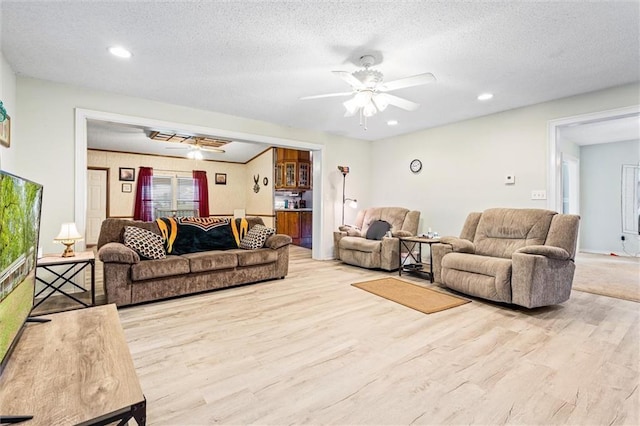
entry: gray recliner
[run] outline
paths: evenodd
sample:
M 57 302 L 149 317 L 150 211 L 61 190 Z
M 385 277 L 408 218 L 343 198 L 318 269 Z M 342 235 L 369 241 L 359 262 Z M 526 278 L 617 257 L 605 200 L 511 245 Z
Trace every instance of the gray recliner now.
M 575 266 L 574 262 L 580 217 L 576 215 L 559 214 L 553 211 L 540 209 L 523 209 L 495 208 L 479 213 L 470 213 L 459 237 L 442 237 L 440 244 L 433 245 L 433 268 L 435 281 L 459 292 L 499 302 L 509 303 L 531 308 L 562 303 L 570 298 Z
M 338 231 L 334 233 L 334 239 L 335 255 L 337 259 L 349 264 L 372 269 L 381 269 L 389 271 L 399 269 L 399 242 L 398 237 L 414 236 L 417 232 L 420 215 L 420 211 L 411 211 L 405 208 L 397 207 L 372 207 L 359 212 L 356 218 L 354 226 L 340 226 Z M 365 237 L 371 224 L 378 220 L 384 220 L 391 225 L 392 237 L 384 237 L 380 240 L 370 240 Z

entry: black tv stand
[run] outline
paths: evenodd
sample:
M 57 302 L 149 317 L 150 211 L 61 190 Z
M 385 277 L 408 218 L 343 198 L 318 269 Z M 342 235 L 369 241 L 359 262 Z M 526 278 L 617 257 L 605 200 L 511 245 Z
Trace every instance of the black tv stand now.
M 34 419 L 33 418 L 33 416 L 0 416 L 0 425 L 3 424 L 14 424 Z
M 25 322 L 38 323 L 42 323 L 49 322 L 52 320 L 48 318 L 29 317 L 27 317 Z

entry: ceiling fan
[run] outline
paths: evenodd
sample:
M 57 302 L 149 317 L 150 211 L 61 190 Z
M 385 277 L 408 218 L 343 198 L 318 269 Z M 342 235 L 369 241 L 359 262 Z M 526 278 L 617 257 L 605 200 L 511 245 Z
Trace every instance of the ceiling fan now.
M 395 90 L 422 85 L 436 81 L 435 75 L 428 73 L 424 73 L 388 82 L 383 81 L 384 77 L 382 73 L 370 67 L 375 63 L 375 58 L 371 55 L 365 55 L 359 58 L 363 68 L 352 73 L 345 71 L 333 71 L 333 74 L 341 78 L 352 87 L 352 91 L 302 97 L 301 100 L 317 99 L 331 97 L 349 96 L 354 95 L 352 98 L 342 103 L 346 110 L 345 117 L 349 117 L 359 113 L 360 117 L 360 123 L 366 131 L 366 118 L 385 110 L 390 104 L 408 111 L 415 111 L 420 105 L 412 101 L 387 93 Z
M 204 157 L 202 152 L 225 153 L 225 149 L 219 148 L 232 141 L 222 139 L 218 139 L 210 137 L 183 135 L 172 133 L 164 133 L 156 131 L 152 131 L 148 135 L 150 139 L 163 142 L 171 142 L 176 144 L 176 146 L 168 146 L 164 149 L 188 149 L 187 157 L 193 159 L 202 160 Z

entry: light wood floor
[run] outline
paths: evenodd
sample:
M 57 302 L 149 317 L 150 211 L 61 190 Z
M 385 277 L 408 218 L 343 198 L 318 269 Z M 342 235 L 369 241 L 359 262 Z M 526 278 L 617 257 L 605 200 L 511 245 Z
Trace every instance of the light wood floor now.
M 312 261 L 308 250 L 293 247 L 289 276 L 285 279 L 123 309 L 119 313 L 148 405 L 148 425 L 262 424 L 267 425 L 302 424 L 519 424 L 632 425 L 640 424 L 640 312 L 638 303 L 574 291 L 570 301 L 560 306 L 531 310 L 511 308 L 476 300 L 471 303 L 428 316 L 350 286 L 354 282 L 391 275 L 343 265 L 335 261 Z

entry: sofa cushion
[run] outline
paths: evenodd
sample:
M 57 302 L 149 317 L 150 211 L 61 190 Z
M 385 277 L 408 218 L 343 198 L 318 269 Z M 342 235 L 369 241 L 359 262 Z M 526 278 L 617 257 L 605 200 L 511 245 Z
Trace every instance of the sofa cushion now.
M 265 242 L 269 236 L 275 234 L 275 229 L 267 227 L 263 225 L 256 225 L 251 228 L 243 239 L 240 243 L 240 248 L 249 250 L 261 248 L 263 247 Z
M 161 236 L 153 232 L 134 226 L 125 226 L 123 239 L 125 246 L 137 252 L 141 256 L 146 259 L 164 259 L 166 255 L 164 246 L 164 242 Z
M 186 254 L 181 257 L 189 259 L 190 271 L 193 273 L 224 269 L 234 269 L 238 264 L 237 255 L 230 251 L 210 251 L 206 252 L 202 252 Z
M 369 240 L 365 238 L 359 237 L 351 237 L 347 236 L 342 238 L 339 243 L 340 250 L 352 250 L 370 253 L 379 253 L 381 249 L 381 241 L 373 240 Z
M 233 250 L 237 255 L 238 263 L 239 267 L 255 265 L 260 265 L 275 262 L 277 261 L 278 257 L 277 251 L 267 248 L 262 249 L 250 250 Z
M 181 256 L 168 255 L 165 259 L 157 260 L 148 260 L 140 262 L 131 266 L 131 277 L 132 281 L 137 281 L 170 276 L 188 274 L 190 270 L 189 260 Z
M 156 221 L 164 239 L 167 253 L 176 255 L 214 250 L 224 250 L 238 247 L 233 232 L 229 219 L 220 218 L 180 217 L 172 218 L 158 218 Z
M 516 250 L 529 245 L 544 245 L 552 219 L 556 212 L 542 209 L 519 209 L 497 208 L 485 210 L 479 221 L 474 239 L 475 253 L 486 256 L 509 258 Z
M 381 240 L 387 232 L 391 229 L 391 225 L 387 222 L 383 220 L 377 220 L 372 223 L 369 227 L 366 234 L 366 238 L 370 240 Z
M 512 261 L 508 259 L 463 253 L 449 253 L 442 258 L 442 281 L 449 287 L 467 294 L 503 302 L 511 303 L 511 287 Z

